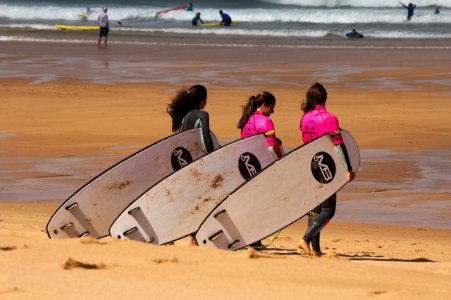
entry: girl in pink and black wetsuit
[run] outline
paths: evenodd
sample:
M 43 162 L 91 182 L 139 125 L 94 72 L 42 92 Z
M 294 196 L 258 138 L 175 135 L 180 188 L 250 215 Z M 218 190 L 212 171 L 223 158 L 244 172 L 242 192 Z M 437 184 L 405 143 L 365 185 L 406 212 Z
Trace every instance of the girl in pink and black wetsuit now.
M 281 141 L 276 137 L 274 125 L 269 116 L 273 113 L 276 102 L 275 98 L 271 93 L 264 91 L 257 95 L 251 96 L 243 107 L 243 111 L 242 116 L 238 123 L 237 127 L 241 130 L 241 138 L 243 138 L 262 133 L 265 135 L 267 142 L 268 148 L 271 153 L 276 159 L 282 157 L 283 153 L 283 149 L 281 147 Z
M 241 131 L 241 138 L 243 138 L 263 133 L 265 136 L 268 147 L 268 149 L 275 159 L 277 159 L 283 156 L 283 150 L 281 147 L 281 141 L 276 137 L 274 124 L 269 117 L 274 111 L 276 100 L 274 96 L 270 93 L 265 91 L 257 95 L 251 96 L 243 107 L 242 115 L 237 126 Z M 252 248 L 258 250 L 264 247 L 263 246 L 260 240 L 250 245 Z
M 304 113 L 300 122 L 300 129 L 302 133 L 303 142 L 307 143 L 320 137 L 325 134 L 332 134 L 332 141 L 337 148 L 347 171 L 347 177 L 349 181 L 353 180 L 354 176 L 345 145 L 344 145 L 340 130 L 338 119 L 332 114 L 327 111 L 325 106 L 327 98 L 327 90 L 319 83 L 315 83 L 309 89 L 306 94 L 306 98 L 301 107 Z M 305 233 L 303 239 L 298 243 L 298 247 L 305 251 L 309 255 L 321 256 L 320 243 L 320 231 L 330 220 L 334 216 L 336 207 L 336 193 L 320 205 L 308 213 L 309 217 L 308 222 L 308 228 Z M 313 251 L 310 250 L 310 244 L 311 242 Z

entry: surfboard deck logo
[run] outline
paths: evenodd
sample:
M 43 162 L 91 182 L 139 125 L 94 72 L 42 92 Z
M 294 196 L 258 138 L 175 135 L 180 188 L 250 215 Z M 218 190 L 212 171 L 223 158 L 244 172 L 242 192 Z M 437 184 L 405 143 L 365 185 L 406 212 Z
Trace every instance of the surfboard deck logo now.
M 330 182 L 334 179 L 336 171 L 336 166 L 334 161 L 332 157 L 328 153 L 324 152 L 317 152 L 313 157 L 311 163 L 311 168 L 312 174 L 317 181 L 325 184 Z
M 187 165 L 193 161 L 193 159 L 190 153 L 186 148 L 182 147 L 177 147 L 172 151 L 171 160 L 171 164 L 174 171 L 178 170 Z
M 262 170 L 261 165 L 257 157 L 253 154 L 249 152 L 244 152 L 239 158 L 238 164 L 239 166 L 239 170 L 241 174 L 245 180 L 248 180 L 254 176 L 260 171 Z

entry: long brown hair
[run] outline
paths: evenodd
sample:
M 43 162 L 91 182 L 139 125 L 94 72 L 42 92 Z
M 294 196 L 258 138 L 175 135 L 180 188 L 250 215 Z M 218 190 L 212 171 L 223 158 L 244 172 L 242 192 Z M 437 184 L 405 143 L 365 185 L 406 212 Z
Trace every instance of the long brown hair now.
M 207 99 L 207 92 L 206 88 L 202 85 L 192 85 L 189 89 L 183 88 L 177 92 L 177 94 L 171 99 L 171 103 L 167 107 L 167 113 L 171 116 L 172 120 L 172 131 L 176 132 L 180 131 L 180 127 L 184 117 L 190 111 L 194 109 L 199 108 L 199 102 Z
M 327 99 L 327 92 L 323 85 L 320 83 L 316 82 L 307 90 L 305 99 L 301 106 L 302 112 L 306 113 L 312 110 L 317 106 L 315 105 L 324 105 Z
M 270 93 L 266 91 L 264 91 L 256 95 L 254 95 L 249 98 L 246 104 L 242 106 L 242 115 L 237 125 L 237 128 L 242 129 L 243 129 L 250 117 L 260 106 L 264 104 L 268 105 L 268 106 L 276 103 L 276 98 Z

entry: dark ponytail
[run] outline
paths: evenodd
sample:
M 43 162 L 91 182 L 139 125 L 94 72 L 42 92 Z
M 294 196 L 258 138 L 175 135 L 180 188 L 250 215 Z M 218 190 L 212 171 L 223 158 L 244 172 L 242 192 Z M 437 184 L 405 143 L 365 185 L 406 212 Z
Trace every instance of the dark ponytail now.
M 323 85 L 317 82 L 318 83 L 315 83 L 307 90 L 305 99 L 301 106 L 301 110 L 305 113 L 306 113 L 314 109 L 318 104 L 320 105 L 324 105 L 327 99 L 327 92 Z
M 172 120 L 172 132 L 178 132 L 184 117 L 191 110 L 199 108 L 199 102 L 207 99 L 207 91 L 205 87 L 201 85 L 193 85 L 188 90 L 184 88 L 178 91 L 176 95 L 171 99 L 171 103 L 167 107 L 167 113 L 171 116 Z
M 274 96 L 271 93 L 264 91 L 260 93 L 261 94 L 251 96 L 246 104 L 242 106 L 242 115 L 237 125 L 238 130 L 239 129 L 243 129 L 245 125 L 248 121 L 250 117 L 261 105 L 265 104 L 269 106 L 270 105 L 275 104 L 276 100 Z

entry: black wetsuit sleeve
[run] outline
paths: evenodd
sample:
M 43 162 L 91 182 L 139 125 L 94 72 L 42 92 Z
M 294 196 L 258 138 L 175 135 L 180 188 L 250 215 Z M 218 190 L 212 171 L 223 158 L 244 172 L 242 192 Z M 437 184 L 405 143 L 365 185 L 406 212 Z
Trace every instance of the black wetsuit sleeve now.
M 350 162 L 350 160 L 346 147 L 344 143 L 337 145 L 337 147 L 341 147 L 340 148 L 343 153 L 344 158 L 345 160 L 346 166 L 345 166 L 347 171 L 352 171 L 352 166 Z
M 205 147 L 208 152 L 212 152 L 214 149 L 213 143 L 210 132 L 209 121 L 209 115 L 208 113 L 203 111 L 202 113 L 201 111 L 199 118 L 201 121 L 202 134 Z

